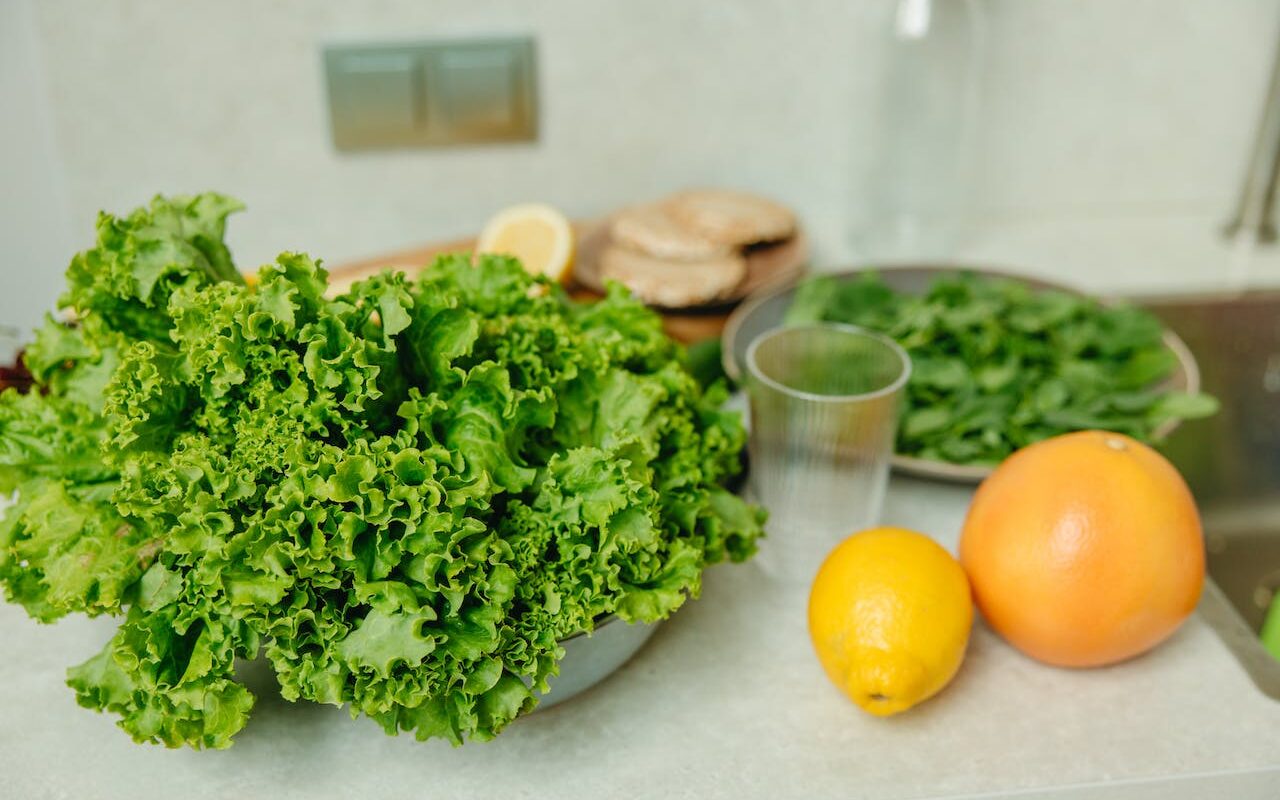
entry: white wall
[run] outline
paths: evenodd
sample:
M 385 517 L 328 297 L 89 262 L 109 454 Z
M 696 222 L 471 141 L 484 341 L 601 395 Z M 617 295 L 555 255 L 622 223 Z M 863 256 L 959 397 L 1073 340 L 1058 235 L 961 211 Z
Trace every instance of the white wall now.
M 1265 94 L 1277 40 L 1280 4 L 1266 0 L 990 0 L 991 20 L 987 123 L 989 133 L 982 163 L 987 186 L 986 207 L 991 216 L 1020 217 L 1056 215 L 1085 216 L 1214 210 L 1226 217 L 1240 185 L 1244 165 Z
M 77 231 L 99 207 L 127 208 L 152 193 L 216 187 L 244 198 L 251 210 L 233 223 L 235 250 L 246 263 L 268 259 L 282 248 L 304 248 L 336 260 L 475 230 L 492 211 L 517 200 L 543 199 L 581 216 L 691 182 L 725 183 L 764 189 L 805 208 L 816 220 L 838 213 L 855 156 L 866 159 L 851 139 L 853 111 L 874 86 L 877 42 L 885 5 L 828 0 L 795 14 L 790 3 L 599 2 L 595 0 L 540 2 L 259 2 L 173 3 L 57 0 L 39 4 L 42 38 L 48 48 L 62 157 L 65 161 Z M 399 39 L 526 32 L 537 37 L 542 130 L 537 144 L 339 155 L 329 141 L 319 48 L 324 41 Z
M 0 0 L 0 125 L 0 326 L 26 328 L 35 325 L 62 289 L 62 274 L 73 248 L 68 226 L 70 218 L 59 156 L 53 134 L 51 103 L 31 0 Z M 91 218 L 77 221 L 91 231 Z M 0 357 L 6 360 L 10 354 L 6 350 Z
M 523 199 L 544 199 L 575 215 L 589 215 L 687 184 L 712 183 L 754 188 L 795 205 L 816 234 L 821 258 L 829 263 L 847 255 L 844 223 L 874 154 L 869 147 L 892 0 L 740 0 L 736 2 L 569 0 L 470 2 L 455 0 L 141 2 L 132 0 L 1 0 L 5 103 L 19 95 L 34 122 L 5 144 L 2 164 L 30 167 L 3 199 L 31 216 L 27 222 L 6 217 L 4 280 L 28 282 L 21 304 L 0 297 L 5 314 L 47 302 L 53 283 L 46 276 L 71 254 L 63 222 L 77 247 L 89 238 L 97 209 L 127 210 L 155 193 L 216 188 L 246 199 L 251 209 L 232 223 L 231 242 L 242 265 L 253 265 L 286 248 L 306 249 L 333 262 L 474 231 L 495 208 Z M 992 226 L 1033 226 L 1052 220 L 1180 218 L 1205 228 L 1228 214 L 1268 76 L 1280 12 L 1278 0 L 984 0 L 991 22 L 985 91 L 987 110 L 979 168 L 985 182 L 975 204 Z M 330 145 L 319 53 L 321 42 L 528 33 L 538 41 L 541 135 L 536 144 L 340 155 Z M 22 77 L 34 56 L 42 56 L 50 94 L 57 158 L 41 155 L 40 94 Z M 54 188 L 26 208 L 32 187 L 57 186 L 59 170 L 66 174 L 66 220 Z M 34 11 L 34 31 L 24 37 L 24 19 Z

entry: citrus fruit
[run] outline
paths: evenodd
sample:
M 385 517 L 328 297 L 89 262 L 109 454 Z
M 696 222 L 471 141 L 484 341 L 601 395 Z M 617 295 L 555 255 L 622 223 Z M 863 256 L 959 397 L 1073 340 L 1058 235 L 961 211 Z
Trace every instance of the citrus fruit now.
M 497 213 L 485 226 L 477 242 L 476 252 L 511 255 L 520 260 L 526 270 L 535 275 L 542 275 L 561 283 L 566 282 L 571 274 L 574 252 L 574 234 L 568 219 L 558 210 L 544 204 L 522 204 L 509 207 Z
M 885 716 L 903 711 L 934 695 L 951 680 L 963 660 L 973 616 L 969 585 L 962 568 L 945 549 L 923 534 L 897 528 L 873 528 L 848 537 L 828 555 L 816 575 L 809 598 L 808 619 L 811 638 L 818 657 L 830 679 L 858 705 L 874 715 Z
M 1024 448 L 1006 459 L 981 485 L 972 502 L 962 532 L 959 554 L 973 586 L 976 603 L 991 627 L 1027 655 L 1055 665 L 1075 667 L 1097 666 L 1123 660 L 1148 650 L 1168 637 L 1195 608 L 1203 585 L 1204 555 L 1200 520 L 1192 495 L 1176 469 L 1153 449 L 1124 435 L 1101 431 L 1083 431 L 1051 438 Z

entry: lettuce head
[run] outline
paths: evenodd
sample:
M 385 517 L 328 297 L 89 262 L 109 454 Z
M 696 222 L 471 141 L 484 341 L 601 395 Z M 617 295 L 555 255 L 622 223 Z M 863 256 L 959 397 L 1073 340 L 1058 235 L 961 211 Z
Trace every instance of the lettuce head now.
M 133 739 L 173 746 L 226 747 L 247 721 L 255 700 L 234 674 L 236 659 L 266 658 L 286 698 L 339 705 L 418 738 L 489 739 L 535 703 L 563 652 L 558 642 L 612 614 L 630 622 L 662 619 L 697 592 L 706 565 L 750 556 L 765 515 L 724 488 L 738 470 L 745 434 L 737 415 L 722 410 L 723 388 L 701 389 L 656 316 L 615 286 L 601 302 L 582 305 L 504 256 L 443 256 L 414 282 L 387 272 L 328 298 L 326 272 L 306 254 L 284 253 L 246 285 L 223 242 L 226 217 L 241 205 L 217 194 L 157 199 L 126 217 L 100 216 L 95 247 L 74 257 L 63 302 L 74 322 L 49 319 L 26 353 L 38 389 L 0 394 L 0 491 L 17 493 L 0 526 L 0 587 L 41 622 L 72 613 L 119 615 L 121 626 L 101 652 L 69 671 L 69 682 L 82 706 L 113 712 Z

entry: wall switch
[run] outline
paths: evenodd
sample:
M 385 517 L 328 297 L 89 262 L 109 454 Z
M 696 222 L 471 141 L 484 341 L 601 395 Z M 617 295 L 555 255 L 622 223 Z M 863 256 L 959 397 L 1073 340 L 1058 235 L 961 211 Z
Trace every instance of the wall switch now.
M 341 149 L 369 146 L 380 146 L 413 144 L 417 140 L 423 117 L 421 105 L 421 74 L 414 53 L 387 51 L 383 52 L 326 53 L 326 62 L 329 84 L 332 129 L 335 142 Z
M 391 147 L 455 145 L 486 142 L 532 140 L 536 138 L 536 87 L 534 46 L 530 38 L 459 40 L 362 46 L 329 46 L 324 52 L 333 140 L 340 151 Z

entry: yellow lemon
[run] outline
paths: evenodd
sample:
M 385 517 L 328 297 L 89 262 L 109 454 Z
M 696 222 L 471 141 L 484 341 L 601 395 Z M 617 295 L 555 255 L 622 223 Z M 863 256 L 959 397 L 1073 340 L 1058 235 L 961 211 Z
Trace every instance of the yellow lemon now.
M 494 216 L 485 226 L 477 242 L 476 252 L 510 255 L 520 260 L 526 270 L 535 275 L 544 275 L 560 283 L 565 283 L 570 278 L 574 254 L 574 237 L 571 224 L 561 212 L 549 206 L 541 204 L 521 204 L 504 209 Z
M 958 562 L 942 547 L 923 534 L 896 528 L 872 528 L 848 537 L 829 554 L 816 575 L 810 594 L 808 616 L 810 634 L 817 654 L 830 679 L 858 705 L 873 715 L 885 716 L 901 712 L 936 694 L 955 676 L 964 656 L 974 615 L 968 579 Z

